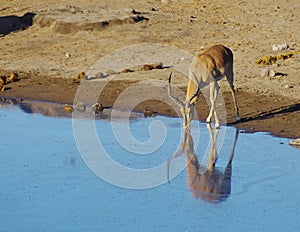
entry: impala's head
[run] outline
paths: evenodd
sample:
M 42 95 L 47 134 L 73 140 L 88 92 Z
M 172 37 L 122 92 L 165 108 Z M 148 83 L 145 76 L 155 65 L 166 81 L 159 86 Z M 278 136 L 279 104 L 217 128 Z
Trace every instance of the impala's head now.
M 190 98 L 186 99 L 186 102 L 184 103 L 171 95 L 171 81 L 172 73 L 170 73 L 169 77 L 168 94 L 171 99 L 179 106 L 184 119 L 184 128 L 188 129 L 189 127 L 190 129 L 190 123 L 193 117 L 194 111 L 194 103 L 192 103 L 193 99 L 197 96 L 199 92 L 199 88 L 196 88 L 195 92 Z

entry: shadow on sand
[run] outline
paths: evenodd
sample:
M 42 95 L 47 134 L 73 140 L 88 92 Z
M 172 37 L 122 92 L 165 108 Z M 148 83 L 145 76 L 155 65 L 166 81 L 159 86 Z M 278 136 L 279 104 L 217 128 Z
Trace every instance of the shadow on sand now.
M 227 125 L 231 126 L 236 125 L 240 123 L 242 123 L 259 120 L 263 120 L 274 117 L 274 116 L 282 114 L 290 113 L 298 111 L 300 111 L 300 103 L 296 103 L 298 104 L 294 104 L 287 106 L 285 106 L 273 109 L 268 111 L 262 112 L 259 114 L 254 116 L 246 117 L 241 118 L 240 121 L 236 121 L 227 123 Z
M 0 17 L 0 38 L 2 35 L 2 37 L 7 35 L 15 31 L 24 30 L 33 24 L 33 19 L 36 14 L 31 12 L 27 12 L 29 13 L 26 13 L 22 16 L 21 17 L 13 15 L 6 16 Z

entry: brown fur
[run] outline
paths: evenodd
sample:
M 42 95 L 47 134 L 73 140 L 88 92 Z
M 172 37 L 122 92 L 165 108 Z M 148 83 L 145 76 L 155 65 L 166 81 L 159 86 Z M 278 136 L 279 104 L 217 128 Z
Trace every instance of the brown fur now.
M 216 128 L 220 127 L 219 126 L 219 122 L 215 108 L 215 101 L 218 94 L 219 88 L 218 81 L 225 77 L 229 83 L 235 107 L 236 113 L 236 119 L 239 120 L 239 115 L 238 108 L 236 100 L 234 87 L 233 82 L 233 55 L 232 51 L 228 48 L 222 45 L 216 45 L 207 49 L 201 53 L 195 56 L 191 64 L 189 71 L 189 79 L 186 98 L 185 103 L 180 103 L 176 98 L 176 102 L 181 106 L 181 112 L 184 118 L 184 128 L 190 128 L 190 123 L 193 117 L 194 106 L 198 99 L 200 93 L 200 89 L 208 85 L 210 90 L 210 100 L 211 106 L 209 114 L 206 120 L 209 124 L 214 113 Z M 169 95 L 174 101 L 174 97 L 169 94 Z M 171 76 L 170 74 L 169 81 L 170 83 Z
M 207 126 L 209 132 L 212 145 L 209 154 L 208 161 L 208 165 L 206 166 L 199 165 L 194 149 L 193 139 L 189 130 L 184 130 L 184 137 L 178 152 L 176 152 L 170 160 L 174 157 L 179 154 L 184 154 L 186 159 L 187 180 L 188 186 L 190 190 L 194 197 L 199 198 L 206 201 L 213 202 L 219 202 L 226 199 L 230 195 L 231 189 L 232 159 L 233 161 L 235 147 L 238 136 L 239 131 L 237 129 L 236 131 L 230 157 L 224 172 L 222 172 L 216 169 L 215 166 L 218 156 L 216 146 L 216 141 L 218 137 L 218 130 L 213 131 L 209 123 Z

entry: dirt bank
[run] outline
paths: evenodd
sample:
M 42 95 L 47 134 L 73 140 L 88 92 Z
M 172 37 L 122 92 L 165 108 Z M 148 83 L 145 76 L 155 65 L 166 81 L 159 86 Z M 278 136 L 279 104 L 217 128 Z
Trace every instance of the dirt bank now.
M 293 138 L 300 137 L 299 123 L 300 115 L 300 80 L 299 76 L 300 66 L 299 55 L 276 61 L 270 65 L 259 65 L 255 63 L 258 58 L 267 55 L 277 55 L 288 51 L 273 51 L 271 45 L 289 43 L 289 51 L 299 50 L 299 20 L 298 13 L 300 9 L 299 1 L 278 2 L 270 1 L 239 1 L 234 4 L 230 1 L 170 1 L 166 3 L 157 0 L 139 1 L 90 1 L 76 0 L 69 4 L 58 1 L 41 0 L 38 4 L 31 1 L 11 0 L 0 5 L 0 45 L 1 49 L 0 64 L 0 76 L 9 75 L 11 71 L 19 73 L 20 80 L 7 85 L 5 91 L 0 93 L 4 97 L 16 97 L 67 103 L 72 103 L 79 83 L 75 79 L 78 73 L 89 70 L 98 60 L 118 50 L 135 44 L 148 43 L 166 44 L 193 54 L 211 45 L 221 43 L 231 48 L 234 54 L 234 63 L 235 83 L 242 121 L 238 123 L 234 122 L 231 97 L 225 84 L 221 86 L 226 103 L 227 123 L 250 131 L 266 131 L 275 135 Z M 117 80 L 112 80 L 102 93 L 99 100 L 106 105 L 111 105 L 118 96 L 133 83 L 144 79 L 165 81 L 170 70 L 168 68 L 161 70 L 139 71 L 121 74 Z M 167 104 L 153 98 L 136 105 L 136 110 L 152 109 L 164 115 L 176 115 L 175 111 Z M 197 106 L 200 120 L 204 120 L 207 113 L 207 105 L 203 99 Z M 275 70 L 276 76 L 260 76 L 266 68 Z M 175 83 L 184 90 L 186 83 L 184 79 L 174 78 Z M 163 90 L 150 89 L 155 96 Z M 131 96 L 133 101 L 140 97 L 135 93 Z M 127 55 L 119 59 L 128 60 Z M 163 61 L 158 57 L 157 62 Z
M 237 89 L 237 97 L 241 114 L 241 122 L 236 123 L 234 113 L 231 95 L 228 91 L 222 92 L 226 105 L 226 119 L 222 119 L 227 121 L 227 124 L 235 126 L 248 132 L 255 132 L 260 131 L 269 132 L 274 135 L 291 138 L 295 138 L 300 137 L 300 131 L 298 125 L 300 118 L 300 104 L 294 101 L 278 96 L 268 96 L 261 94 L 249 92 Z M 66 104 L 73 104 L 75 94 L 80 82 L 71 79 L 53 78 L 49 78 L 38 76 L 23 75 L 20 80 L 9 85 L 9 89 L 2 93 L 1 96 L 37 100 L 43 100 Z M 138 82 L 125 80 L 123 81 L 118 80 L 110 81 L 105 87 L 97 99 L 105 106 L 113 106 L 115 101 L 122 92 L 132 85 Z M 151 100 L 142 101 L 132 109 L 142 112 L 146 109 L 156 111 L 159 115 L 177 116 L 178 112 L 174 112 L 179 108 L 168 105 L 166 100 L 162 101 L 155 99 Z M 198 116 L 200 120 L 204 121 L 208 113 L 208 105 L 202 96 L 196 107 Z M 127 98 L 122 105 L 123 109 L 131 109 L 131 102 L 137 100 L 136 92 L 128 95 Z M 162 95 L 161 89 L 152 89 L 150 93 L 154 96 Z M 96 94 L 99 92 L 90 90 Z M 186 88 L 182 88 L 183 93 Z M 165 94 L 168 92 L 165 88 Z

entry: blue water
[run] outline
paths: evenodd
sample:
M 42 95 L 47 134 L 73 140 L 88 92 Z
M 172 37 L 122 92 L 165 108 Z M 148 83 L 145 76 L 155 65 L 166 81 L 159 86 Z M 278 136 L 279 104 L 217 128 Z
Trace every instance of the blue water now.
M 90 169 L 80 154 L 75 141 L 71 118 L 46 117 L 39 114 L 28 114 L 16 107 L 0 108 L 1 147 L 0 164 L 0 231 L 237 231 L 300 231 L 299 215 L 300 189 L 299 179 L 300 173 L 300 151 L 288 145 L 288 139 L 278 138 L 262 133 L 248 134 L 240 132 L 237 140 L 232 168 L 231 194 L 223 201 L 219 203 L 207 202 L 193 196 L 188 187 L 186 170 L 181 172 L 168 182 L 164 172 L 157 174 L 165 182 L 157 187 L 138 189 L 122 188 L 103 180 Z M 111 131 L 111 123 L 106 120 L 95 120 L 96 133 L 104 148 L 111 155 L 112 159 L 131 168 L 143 169 L 163 164 L 179 148 L 182 137 L 181 121 L 175 118 L 158 117 L 154 118 L 137 118 L 130 122 L 132 133 L 137 140 L 145 143 L 150 139 L 149 126 L 155 119 L 165 124 L 166 132 L 164 143 L 157 150 L 148 154 L 134 154 L 118 144 Z M 224 169 L 233 143 L 235 129 L 222 127 L 220 134 L 227 131 L 219 151 L 218 169 Z M 205 161 L 202 156 L 209 146 L 209 135 L 205 124 L 195 125 L 200 131 L 199 140 L 196 151 L 199 162 Z M 171 168 L 176 163 L 185 162 L 183 157 L 174 158 Z M 92 146 L 87 139 L 86 144 Z M 119 120 L 119 124 L 125 123 Z

